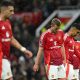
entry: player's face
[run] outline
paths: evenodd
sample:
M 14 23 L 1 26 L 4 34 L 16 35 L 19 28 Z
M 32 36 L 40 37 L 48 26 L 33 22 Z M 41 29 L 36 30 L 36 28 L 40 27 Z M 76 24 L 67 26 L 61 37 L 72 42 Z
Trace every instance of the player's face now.
M 55 24 L 52 24 L 51 27 L 53 31 L 57 31 L 60 27 Z
M 74 27 L 70 29 L 70 35 L 74 37 L 79 33 L 80 33 L 80 30 L 79 30 Z
M 5 9 L 6 14 L 5 12 L 5 17 L 9 18 L 13 13 L 14 15 L 14 7 L 12 6 L 8 6 L 6 10 Z

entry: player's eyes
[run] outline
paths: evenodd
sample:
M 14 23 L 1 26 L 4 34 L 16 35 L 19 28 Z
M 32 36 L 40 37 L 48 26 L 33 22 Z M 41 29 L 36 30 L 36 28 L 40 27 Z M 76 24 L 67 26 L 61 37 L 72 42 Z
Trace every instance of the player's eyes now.
M 10 10 L 10 12 L 14 12 L 14 10 Z

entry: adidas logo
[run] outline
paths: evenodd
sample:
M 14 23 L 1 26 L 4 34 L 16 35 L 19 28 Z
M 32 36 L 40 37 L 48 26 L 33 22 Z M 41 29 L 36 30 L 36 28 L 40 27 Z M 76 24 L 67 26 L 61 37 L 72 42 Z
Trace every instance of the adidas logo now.
M 6 29 L 4 28 L 6 27 L 2 26 L 2 30 Z

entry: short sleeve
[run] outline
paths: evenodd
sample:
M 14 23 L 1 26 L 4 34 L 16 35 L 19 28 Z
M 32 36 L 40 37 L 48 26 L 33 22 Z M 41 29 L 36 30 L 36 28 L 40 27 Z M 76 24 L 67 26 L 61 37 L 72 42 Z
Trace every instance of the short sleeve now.
M 40 36 L 39 42 L 39 46 L 42 47 L 44 46 L 45 40 L 45 33 L 41 33 L 43 34 Z

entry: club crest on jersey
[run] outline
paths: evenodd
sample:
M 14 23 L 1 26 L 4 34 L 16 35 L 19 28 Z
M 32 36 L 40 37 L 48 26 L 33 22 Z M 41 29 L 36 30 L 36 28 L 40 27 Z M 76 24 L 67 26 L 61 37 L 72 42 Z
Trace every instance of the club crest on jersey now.
M 55 41 L 52 43 L 56 46 L 57 45 L 57 41 Z
M 6 37 L 9 37 L 9 32 L 6 32 Z

